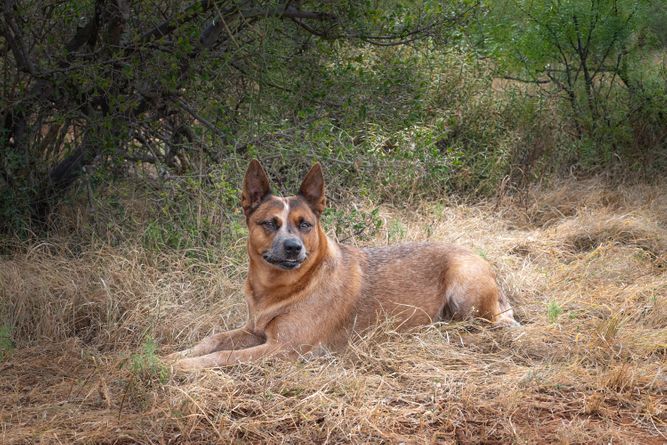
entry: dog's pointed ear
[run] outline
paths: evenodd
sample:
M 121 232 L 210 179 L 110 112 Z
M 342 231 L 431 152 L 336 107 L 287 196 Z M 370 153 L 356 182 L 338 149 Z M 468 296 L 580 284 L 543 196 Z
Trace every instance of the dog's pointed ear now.
M 307 202 L 319 218 L 325 207 L 324 180 L 321 164 L 316 163 L 310 170 L 302 182 L 299 193 Z
M 241 198 L 241 202 L 244 212 L 247 218 L 257 208 L 267 195 L 271 194 L 269 179 L 264 169 L 259 161 L 253 159 L 250 163 L 247 169 L 244 180 Z

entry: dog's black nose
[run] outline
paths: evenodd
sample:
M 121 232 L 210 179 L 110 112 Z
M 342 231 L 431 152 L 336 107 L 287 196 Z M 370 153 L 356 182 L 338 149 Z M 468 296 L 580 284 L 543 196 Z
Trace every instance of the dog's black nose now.
M 284 248 L 286 253 L 295 254 L 296 254 L 300 252 L 302 248 L 302 244 L 299 240 L 291 238 L 284 241 Z

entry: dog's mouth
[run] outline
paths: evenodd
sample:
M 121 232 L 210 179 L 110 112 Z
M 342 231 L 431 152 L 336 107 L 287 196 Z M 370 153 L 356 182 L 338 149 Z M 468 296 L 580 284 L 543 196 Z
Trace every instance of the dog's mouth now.
M 265 261 L 270 264 L 285 270 L 292 270 L 298 268 L 305 261 L 305 257 L 302 259 L 294 259 L 276 258 L 267 253 L 261 255 Z

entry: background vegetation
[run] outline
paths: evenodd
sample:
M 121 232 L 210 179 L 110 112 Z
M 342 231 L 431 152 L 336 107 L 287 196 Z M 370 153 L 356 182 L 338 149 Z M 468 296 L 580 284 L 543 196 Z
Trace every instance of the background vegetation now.
M 664 363 L 667 340 L 667 206 L 664 177 L 667 164 L 667 5 L 661 0 L 564 0 L 332 1 L 10 0 L 3 3 L 0 19 L 0 371 L 0 443 L 14 443 L 411 442 L 478 443 L 663 443 L 667 433 Z M 249 158 L 261 158 L 278 193 L 293 194 L 305 170 L 318 159 L 325 167 L 328 204 L 322 221 L 331 237 L 360 246 L 433 239 L 465 245 L 493 263 L 524 327 L 499 331 L 478 323 L 440 324 L 401 335 L 384 326 L 355 342 L 347 353 L 287 362 L 270 362 L 174 377 L 158 358 L 216 331 L 239 326 L 245 318 L 242 290 L 246 268 L 244 219 L 238 208 L 239 186 Z
M 445 2 L 241 2 L 99 1 L 58 2 L 6 1 L 0 28 L 3 43 L 0 157 L 0 219 L 4 233 L 41 232 L 48 224 L 53 205 L 88 194 L 91 210 L 98 198 L 108 205 L 122 192 L 108 189 L 143 179 L 170 197 L 166 205 L 204 192 L 228 212 L 235 206 L 240 174 L 250 156 L 263 159 L 283 191 L 294 185 L 296 175 L 318 158 L 337 182 L 329 184 L 332 198 L 348 189 L 379 202 L 431 198 L 454 192 L 483 197 L 551 177 L 605 172 L 616 179 L 651 178 L 664 171 L 667 112 L 665 52 L 667 9 L 662 1 L 578 0 L 537 2 L 456 0 Z M 175 205 L 165 211 L 174 217 Z

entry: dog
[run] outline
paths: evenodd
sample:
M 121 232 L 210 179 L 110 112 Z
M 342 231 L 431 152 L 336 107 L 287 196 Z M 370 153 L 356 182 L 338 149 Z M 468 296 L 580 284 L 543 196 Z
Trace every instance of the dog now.
M 247 323 L 241 328 L 212 335 L 189 349 L 171 354 L 167 359 L 177 370 L 194 370 L 255 361 L 270 356 L 297 357 L 304 353 L 343 349 L 354 333 L 363 332 L 388 317 L 402 330 L 438 321 L 480 318 L 493 323 L 516 325 L 511 307 L 497 283 L 493 270 L 484 259 L 463 248 L 437 243 L 410 244 L 362 249 L 337 243 L 325 234 L 319 220 L 325 208 L 325 182 L 320 164 L 315 164 L 304 178 L 297 196 L 281 197 L 272 194 L 268 176 L 258 160 L 252 160 L 245 175 L 241 199 L 248 229 L 249 270 L 245 286 L 245 293 L 249 316 Z

